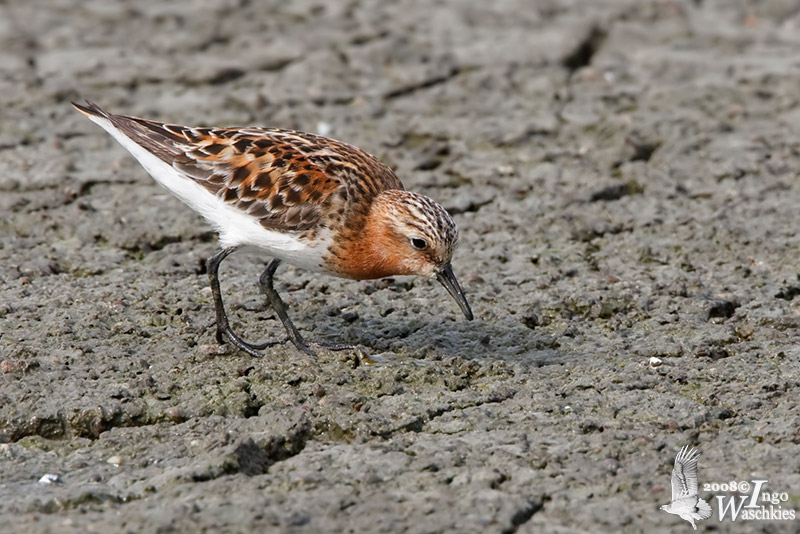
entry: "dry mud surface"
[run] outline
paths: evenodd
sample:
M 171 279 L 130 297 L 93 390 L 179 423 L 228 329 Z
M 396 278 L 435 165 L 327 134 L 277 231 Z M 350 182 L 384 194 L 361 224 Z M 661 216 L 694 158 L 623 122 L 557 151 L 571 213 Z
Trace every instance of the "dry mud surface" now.
M 621 1 L 377 2 L 0 1 L 0 532 L 687 532 L 691 525 L 657 509 L 669 501 L 673 456 L 684 443 L 700 447 L 700 483 L 768 478 L 768 490 L 787 493 L 782 508 L 800 510 L 800 271 L 798 259 L 800 208 L 800 8 L 791 1 Z M 195 125 L 265 125 L 323 132 L 363 147 L 395 168 L 407 187 L 437 199 L 454 214 L 463 238 L 453 263 L 477 315 L 469 324 L 437 283 L 413 278 L 356 283 L 283 268 L 277 282 L 296 323 L 308 338 L 359 344 L 366 354 L 321 352 L 316 360 L 281 345 L 260 360 L 216 343 L 204 259 L 214 252 L 216 237 L 199 217 L 158 187 L 121 147 L 67 104 L 86 97 L 115 112 Z M 283 336 L 281 325 L 257 291 L 257 276 L 268 258 L 237 254 L 223 265 L 223 286 L 236 328 L 250 338 Z M 701 531 L 796 532 L 800 521 L 719 522 L 716 516 L 698 524 Z

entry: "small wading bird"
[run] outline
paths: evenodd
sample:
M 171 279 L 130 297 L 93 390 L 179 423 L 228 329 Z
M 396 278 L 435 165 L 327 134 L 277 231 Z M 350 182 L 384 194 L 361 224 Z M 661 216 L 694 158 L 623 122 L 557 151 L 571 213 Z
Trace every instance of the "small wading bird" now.
M 309 133 L 271 128 L 209 128 L 181 126 L 108 113 L 89 101 L 84 105 L 73 103 L 74 107 L 104 129 L 135 157 L 156 181 L 205 218 L 219 232 L 221 249 L 206 261 L 216 314 L 217 342 L 229 342 L 253 356 L 261 356 L 260 350 L 286 340 L 255 344 L 246 342 L 231 329 L 223 304 L 218 276 L 219 265 L 228 255 L 243 246 L 257 246 L 273 258 L 260 277 L 260 286 L 288 333 L 288 338 L 299 350 L 315 355 L 290 320 L 284 303 L 273 286 L 273 275 L 282 261 L 317 272 L 355 280 L 374 279 L 396 275 L 419 275 L 437 278 L 456 301 L 469 321 L 474 316 L 452 270 L 451 259 L 458 240 L 457 227 L 448 212 L 430 198 L 405 190 L 394 172 L 374 157 L 351 145 Z M 340 350 L 354 347 L 334 343 L 327 348 Z
M 671 478 L 672 494 L 672 499 L 669 504 L 661 506 L 660 509 L 668 513 L 678 515 L 683 519 L 691 523 L 692 527 L 696 530 L 695 520 L 704 520 L 711 516 L 712 510 L 709 504 L 698 496 L 698 464 L 699 452 L 695 449 L 688 450 L 688 446 L 684 446 L 676 456 Z

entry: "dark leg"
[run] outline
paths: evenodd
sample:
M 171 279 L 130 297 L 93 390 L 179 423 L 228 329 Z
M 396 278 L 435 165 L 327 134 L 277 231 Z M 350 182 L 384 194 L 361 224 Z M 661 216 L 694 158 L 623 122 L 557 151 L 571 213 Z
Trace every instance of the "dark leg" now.
M 309 348 L 289 317 L 286 310 L 285 304 L 273 286 L 273 278 L 276 271 L 281 262 L 279 259 L 273 259 L 268 265 L 260 277 L 260 285 L 274 311 L 276 312 L 283 324 L 287 332 L 289 340 L 300 350 L 310 355 L 315 356 L 315 352 Z M 343 350 L 354 349 L 354 346 L 342 344 L 318 344 L 334 351 Z
M 273 277 L 282 260 L 274 258 L 268 265 L 261 275 L 259 280 L 261 288 L 268 300 L 270 305 L 277 314 L 284 326 L 287 332 L 289 340 L 300 350 L 312 356 L 316 356 L 315 352 L 308 347 L 287 314 L 285 305 L 280 296 L 273 286 Z
M 220 250 L 207 260 L 207 270 L 213 297 L 216 315 L 216 339 L 221 345 L 227 339 L 235 346 L 253 356 L 258 357 L 264 356 L 258 351 L 270 346 L 282 343 L 280 342 L 268 342 L 260 344 L 251 344 L 246 342 L 233 332 L 229 325 L 228 319 L 223 304 L 218 276 L 219 266 L 224 259 L 239 247 L 231 247 Z

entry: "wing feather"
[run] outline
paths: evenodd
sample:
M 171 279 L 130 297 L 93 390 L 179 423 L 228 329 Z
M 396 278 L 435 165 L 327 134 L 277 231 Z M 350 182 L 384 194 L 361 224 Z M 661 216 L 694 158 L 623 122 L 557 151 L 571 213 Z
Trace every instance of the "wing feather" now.
M 688 449 L 688 446 L 684 446 L 676 456 L 671 478 L 672 494 L 672 500 L 674 501 L 691 497 L 697 498 L 698 492 L 698 464 L 699 452 L 695 449 Z
M 368 209 L 371 199 L 383 190 L 404 188 L 394 172 L 376 158 L 351 145 L 317 135 L 290 130 L 259 128 L 212 128 L 190 127 L 107 113 L 90 101 L 84 105 L 72 104 L 85 114 L 102 116 L 135 142 L 228 204 L 257 218 L 262 226 L 268 229 L 287 232 L 308 230 L 329 224 L 329 215 L 335 220 L 346 216 L 348 210 Z

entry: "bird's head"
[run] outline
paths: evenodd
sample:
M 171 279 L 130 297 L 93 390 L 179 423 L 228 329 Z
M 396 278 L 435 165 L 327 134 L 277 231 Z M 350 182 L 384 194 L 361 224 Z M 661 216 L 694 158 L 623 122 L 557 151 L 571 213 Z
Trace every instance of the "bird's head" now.
M 374 200 L 368 216 L 363 238 L 366 242 L 360 257 L 360 272 L 354 274 L 353 278 L 377 278 L 396 275 L 418 275 L 437 278 L 460 306 L 467 319 L 471 320 L 473 315 L 465 296 L 452 271 L 451 260 L 458 241 L 458 230 L 452 218 L 442 206 L 426 196 L 403 190 L 389 190 L 381 193 Z
M 391 256 L 398 274 L 409 274 L 427 276 L 433 276 L 450 262 L 458 242 L 458 231 L 454 221 L 444 208 L 428 197 L 408 191 L 394 190 L 384 192 L 376 198 L 369 217 L 375 226 L 374 230 L 380 237 L 381 245 Z

